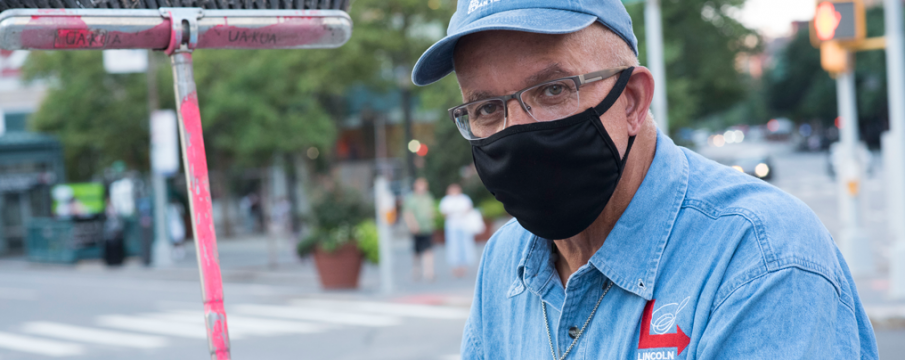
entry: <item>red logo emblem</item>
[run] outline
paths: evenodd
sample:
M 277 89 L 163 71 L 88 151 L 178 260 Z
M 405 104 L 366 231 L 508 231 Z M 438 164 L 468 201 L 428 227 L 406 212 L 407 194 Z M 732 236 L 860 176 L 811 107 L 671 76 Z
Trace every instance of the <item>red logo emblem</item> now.
M 684 333 L 680 327 L 676 323 L 676 333 L 664 333 L 656 335 L 651 335 L 651 327 L 652 317 L 655 300 L 650 300 L 647 303 L 642 317 L 638 349 L 671 348 L 677 348 L 677 354 L 681 354 L 690 342 L 690 338 Z M 673 315 L 677 314 L 681 307 L 684 307 L 684 302 Z M 664 305 L 665 307 L 674 304 Z

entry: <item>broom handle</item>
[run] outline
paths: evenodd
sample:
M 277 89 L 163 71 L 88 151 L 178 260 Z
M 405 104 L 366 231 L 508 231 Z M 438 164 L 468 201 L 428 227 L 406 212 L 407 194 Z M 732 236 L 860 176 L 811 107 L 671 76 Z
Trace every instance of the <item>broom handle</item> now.
M 226 316 L 224 308 L 222 282 L 213 220 L 208 171 L 202 134 L 202 129 L 192 65 L 192 53 L 188 51 L 177 51 L 170 54 L 173 70 L 180 135 L 181 149 L 185 170 L 191 220 L 201 281 L 202 295 L 205 313 L 205 322 L 212 360 L 230 360 L 230 350 Z

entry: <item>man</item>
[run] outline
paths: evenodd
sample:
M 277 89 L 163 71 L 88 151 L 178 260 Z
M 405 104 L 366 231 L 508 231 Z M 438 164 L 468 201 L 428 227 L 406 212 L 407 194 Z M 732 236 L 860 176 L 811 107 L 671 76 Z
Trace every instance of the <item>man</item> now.
M 462 359 L 877 359 L 876 340 L 846 265 L 827 230 L 803 203 L 762 181 L 717 164 L 675 144 L 657 129 L 648 110 L 656 87 L 648 70 L 637 65 L 637 44 L 627 12 L 618 0 L 561 1 L 513 0 L 460 1 L 446 36 L 424 53 L 413 70 L 413 82 L 426 86 L 455 70 L 466 104 L 449 110 L 462 135 L 471 142 L 476 169 L 487 187 L 516 219 L 498 231 L 486 246 L 479 270 L 472 309 L 462 340 Z
M 420 275 L 427 281 L 434 281 L 434 262 L 432 248 L 432 236 L 434 229 L 435 201 L 428 191 L 428 181 L 424 178 L 417 178 L 413 185 L 413 193 L 407 197 L 403 204 L 403 219 L 413 237 L 414 260 L 413 265 L 413 277 L 416 281 Z M 419 262 L 421 271 L 419 275 Z

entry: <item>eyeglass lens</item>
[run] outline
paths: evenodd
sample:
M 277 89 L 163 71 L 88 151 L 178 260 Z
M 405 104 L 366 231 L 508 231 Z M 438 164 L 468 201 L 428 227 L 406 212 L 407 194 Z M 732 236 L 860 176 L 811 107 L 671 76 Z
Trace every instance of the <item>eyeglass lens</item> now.
M 566 79 L 543 83 L 527 89 L 521 93 L 520 97 L 527 109 L 529 114 L 535 121 L 542 122 L 557 120 L 573 114 L 578 110 L 579 102 L 579 92 L 576 82 L 570 79 Z M 503 130 L 506 126 L 506 104 L 500 99 L 485 100 L 464 105 L 453 110 L 453 116 L 457 126 L 464 137 L 471 140 L 485 138 Z

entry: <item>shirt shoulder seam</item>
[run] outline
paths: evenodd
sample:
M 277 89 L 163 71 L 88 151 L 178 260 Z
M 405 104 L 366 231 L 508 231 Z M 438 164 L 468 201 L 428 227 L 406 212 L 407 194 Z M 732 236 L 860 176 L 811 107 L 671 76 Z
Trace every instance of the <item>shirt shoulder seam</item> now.
M 706 201 L 695 199 L 686 199 L 683 208 L 688 208 L 696 210 L 705 215 L 713 219 L 728 216 L 740 216 L 751 224 L 754 231 L 756 242 L 761 253 L 766 271 L 776 271 L 793 266 L 818 274 L 826 279 L 831 283 L 839 296 L 843 295 L 842 289 L 833 272 L 828 269 L 823 265 L 794 256 L 779 258 L 774 251 L 767 240 L 768 237 L 764 228 L 762 219 L 755 213 L 749 209 L 738 207 L 727 208 L 720 211 L 713 205 Z
M 774 251 L 768 242 L 762 220 L 753 212 L 745 208 L 735 207 L 719 210 L 713 205 L 703 200 L 687 198 L 681 207 L 693 209 L 714 220 L 721 217 L 730 216 L 739 216 L 743 218 L 751 224 L 755 234 L 756 241 L 764 261 L 765 265 L 769 269 L 776 260 L 776 256 Z
M 855 307 L 851 300 L 842 293 L 838 285 L 828 278 L 825 274 L 791 262 L 775 270 L 769 270 L 753 269 L 740 277 L 737 285 L 728 290 L 722 291 L 717 293 L 716 300 L 710 310 L 712 314 L 737 291 L 749 284 L 763 277 L 777 273 L 784 270 L 794 270 L 801 271 L 815 275 L 821 278 L 832 286 L 837 300 L 855 314 Z

